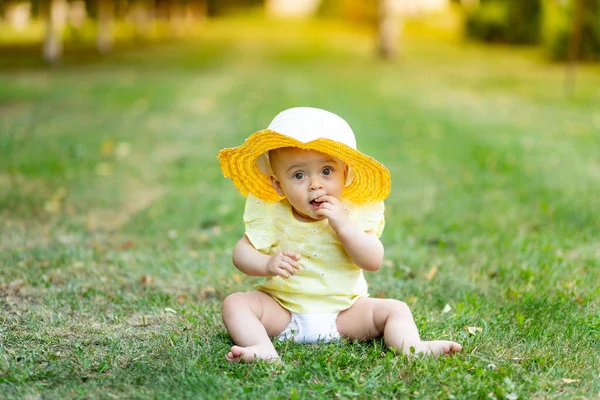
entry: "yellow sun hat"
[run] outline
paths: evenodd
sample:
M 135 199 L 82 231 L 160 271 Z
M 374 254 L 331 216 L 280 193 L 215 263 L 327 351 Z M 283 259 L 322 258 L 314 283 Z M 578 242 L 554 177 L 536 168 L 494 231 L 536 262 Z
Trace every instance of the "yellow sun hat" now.
M 247 138 L 243 144 L 237 147 L 222 149 L 218 154 L 221 169 L 225 177 L 231 179 L 238 190 L 245 196 L 251 193 L 260 199 L 269 202 L 276 202 L 283 199 L 274 189 L 270 180 L 271 171 L 268 156 L 270 150 L 286 147 L 294 147 L 306 150 L 313 150 L 339 158 L 349 166 L 349 175 L 341 196 L 357 204 L 384 200 L 389 195 L 391 186 L 390 173 L 386 167 L 374 159 L 356 150 L 356 141 L 353 131 L 346 121 L 337 115 L 322 109 L 307 107 L 296 107 L 282 111 L 277 115 L 266 129 L 258 131 Z

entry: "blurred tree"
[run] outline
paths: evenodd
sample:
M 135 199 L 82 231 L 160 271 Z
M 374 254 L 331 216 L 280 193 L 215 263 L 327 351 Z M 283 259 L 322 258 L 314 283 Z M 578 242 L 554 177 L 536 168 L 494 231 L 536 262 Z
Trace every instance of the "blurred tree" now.
M 401 26 L 402 22 L 400 18 L 400 13 L 398 0 L 379 0 L 378 7 L 379 16 L 377 33 L 378 41 L 378 53 L 381 58 L 386 59 L 391 59 L 396 58 L 399 54 L 399 35 L 401 31 Z
M 65 23 L 67 11 L 67 4 L 66 0 L 49 0 L 46 16 L 46 34 L 43 47 L 43 57 L 46 62 L 51 63 L 57 63 L 61 58 L 63 47 L 62 33 Z
M 321 0 L 297 0 L 293 2 L 286 0 L 265 0 L 266 11 L 268 15 L 276 18 L 280 17 L 287 18 L 309 18 L 314 16 L 321 3 Z
M 403 14 L 410 5 L 416 2 L 413 0 L 323 0 L 319 8 L 318 15 L 330 18 L 340 18 L 349 23 L 365 25 L 373 28 L 376 36 L 376 45 L 377 55 L 384 59 L 393 59 L 401 56 L 401 38 L 403 27 Z
M 554 60 L 571 60 L 600 61 L 600 0 L 572 0 L 568 1 L 544 0 L 544 13 L 542 33 L 542 43 L 549 57 Z
M 197 0 L 193 1 L 187 0 L 155 0 L 156 18 L 169 21 L 169 25 L 170 33 L 175 36 L 181 36 L 186 26 L 192 21 L 204 20 L 206 16 L 207 4 L 207 0 Z
M 17 3 L 13 2 L 5 3 L 0 0 L 0 16 L 4 16 L 4 22 L 8 24 L 20 32 L 24 31 L 28 26 L 31 20 L 31 4 L 22 2 Z
M 207 16 L 218 16 L 233 12 L 240 9 L 256 6 L 260 6 L 263 7 L 265 3 L 265 0 L 207 0 Z M 295 0 L 288 0 L 291 1 L 297 1 Z
M 108 52 L 113 48 L 115 15 L 121 18 L 127 15 L 136 26 L 136 33 L 147 36 L 153 28 L 156 16 L 169 21 L 172 33 L 176 35 L 180 34 L 184 23 L 194 20 L 203 20 L 207 14 L 208 6 L 211 1 L 216 4 L 216 0 L 32 0 L 28 2 L 21 0 L 27 7 L 27 18 L 42 16 L 46 23 L 46 28 L 42 50 L 44 60 L 49 63 L 57 63 L 61 58 L 63 51 L 63 32 L 68 19 L 72 27 L 80 29 L 87 15 L 96 21 L 97 25 L 96 40 L 97 50 L 102 53 Z M 228 6 L 244 6 L 261 3 L 262 0 L 227 0 Z M 0 13 L 8 9 L 6 1 L 0 0 Z
M 338 18 L 350 23 L 364 25 L 371 27 L 375 29 L 379 22 L 379 12 L 380 0 L 322 0 L 317 11 L 317 15 L 328 18 Z
M 525 44 L 532 44 L 539 43 L 540 39 L 540 30 L 542 14 L 542 0 L 508 0 L 507 22 L 508 28 L 506 32 L 508 43 Z
M 583 0 L 574 0 L 571 34 L 568 51 L 568 61 L 565 76 L 565 93 L 569 96 L 572 92 L 575 85 L 575 70 L 580 48 L 582 31 L 583 9 L 584 7 Z
M 114 5 L 113 0 L 97 0 L 97 47 L 100 53 L 107 53 L 112 49 L 113 43 L 114 10 L 115 6 Z
M 128 4 L 127 13 L 127 20 L 133 23 L 134 27 L 134 34 L 137 40 L 150 36 L 155 26 L 155 5 L 154 0 L 137 0 Z
M 49 2 L 48 0 L 30 0 L 32 16 L 37 17 L 41 15 L 44 11 L 46 5 L 47 6 Z
M 498 42 L 518 44 L 542 44 L 551 59 L 573 62 L 573 60 L 600 61 L 600 0 L 480 0 L 480 6 L 472 8 L 467 7 L 467 17 L 465 21 L 465 29 L 467 36 L 487 42 Z
M 469 37 L 488 42 L 497 42 L 517 44 L 533 44 L 539 42 L 542 11 L 542 0 L 481 0 L 479 5 L 466 3 L 467 16 L 465 20 L 465 32 Z

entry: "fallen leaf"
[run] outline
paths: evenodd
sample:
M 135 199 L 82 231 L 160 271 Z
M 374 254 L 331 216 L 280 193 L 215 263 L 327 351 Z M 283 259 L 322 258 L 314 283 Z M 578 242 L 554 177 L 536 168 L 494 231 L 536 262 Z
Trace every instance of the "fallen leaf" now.
M 100 162 L 96 164 L 96 166 L 95 171 L 98 176 L 109 176 L 113 174 L 114 169 L 112 164 L 105 162 Z
M 13 282 L 9 283 L 8 288 L 9 292 L 16 293 L 18 293 L 24 285 L 25 283 L 25 281 L 21 279 L 16 279 L 18 280 L 12 281 Z
M 469 334 L 474 335 L 478 334 L 476 333 L 478 332 L 482 332 L 482 328 L 480 327 L 465 327 L 465 328 Z
M 56 190 L 54 194 L 44 203 L 44 210 L 51 214 L 55 214 L 60 212 L 62 207 L 62 200 L 67 196 L 67 191 L 64 187 L 60 187 L 60 188 Z
M 62 244 L 69 244 L 76 243 L 78 239 L 79 238 L 75 235 L 57 234 L 56 237 L 57 241 Z
M 153 283 L 154 281 L 153 277 L 149 275 L 143 275 L 141 278 L 141 284 L 145 286 L 147 286 Z
M 101 145 L 101 154 L 104 155 L 109 155 L 113 153 L 114 149 L 115 146 L 113 141 L 109 139 L 110 140 L 105 140 Z
M 437 273 L 438 269 L 438 267 L 436 266 L 432 266 L 429 271 L 427 275 L 427 277 L 428 281 L 432 281 Z
M 190 299 L 191 301 L 191 296 L 189 294 L 185 293 L 182 293 L 177 296 L 177 300 L 178 304 L 182 304 L 188 302 Z
M 129 156 L 131 152 L 131 145 L 127 142 L 120 142 L 117 146 L 115 152 L 117 156 L 118 157 L 123 158 Z
M 95 253 L 100 254 L 104 253 L 104 251 L 102 247 L 97 243 L 93 243 L 92 246 L 95 252 Z
M 244 278 L 239 274 L 235 274 L 235 272 L 232 276 L 235 281 L 239 283 L 243 282 Z
M 136 245 L 135 244 L 132 240 L 128 240 L 128 241 L 121 243 L 119 247 L 121 251 L 122 250 L 127 250 L 132 248 Z
M 216 296 L 216 290 L 210 286 L 205 288 L 200 291 L 200 296 L 205 299 L 211 298 L 215 298 Z
M 48 213 L 53 214 L 57 214 L 60 210 L 60 203 L 58 202 L 48 201 L 44 203 L 44 210 Z
M 582 380 L 581 379 L 577 379 L 563 378 L 562 381 L 563 383 L 568 384 L 574 383 L 578 383 Z

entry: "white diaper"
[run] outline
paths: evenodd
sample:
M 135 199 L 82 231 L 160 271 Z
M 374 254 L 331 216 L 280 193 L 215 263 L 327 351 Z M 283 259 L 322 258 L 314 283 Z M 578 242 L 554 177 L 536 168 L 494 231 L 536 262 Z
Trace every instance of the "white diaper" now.
M 318 341 L 330 342 L 341 339 L 336 324 L 338 313 L 322 313 L 300 314 L 292 313 L 291 321 L 285 329 L 276 338 L 281 341 L 292 340 L 301 343 L 314 343 Z

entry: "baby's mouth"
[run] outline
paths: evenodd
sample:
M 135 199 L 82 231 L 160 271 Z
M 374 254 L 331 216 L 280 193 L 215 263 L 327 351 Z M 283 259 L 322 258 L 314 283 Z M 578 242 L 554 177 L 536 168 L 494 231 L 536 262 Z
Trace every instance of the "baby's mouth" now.
M 322 202 L 319 202 L 315 200 L 312 200 L 309 202 L 314 211 L 318 210 L 320 206 L 321 203 L 322 205 Z

